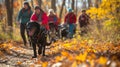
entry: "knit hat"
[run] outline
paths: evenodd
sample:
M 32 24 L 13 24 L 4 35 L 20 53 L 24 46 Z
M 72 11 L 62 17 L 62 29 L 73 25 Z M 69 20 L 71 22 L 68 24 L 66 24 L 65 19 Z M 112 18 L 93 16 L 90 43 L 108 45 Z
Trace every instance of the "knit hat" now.
M 83 8 L 82 12 L 86 12 L 85 8 L 84 10 Z
M 22 4 L 27 5 L 28 5 L 30 4 L 26 1 Z
M 68 8 L 68 12 L 72 12 L 72 8 Z
M 37 10 L 35 9 L 40 9 L 40 7 L 39 6 L 35 6 L 34 9 Z

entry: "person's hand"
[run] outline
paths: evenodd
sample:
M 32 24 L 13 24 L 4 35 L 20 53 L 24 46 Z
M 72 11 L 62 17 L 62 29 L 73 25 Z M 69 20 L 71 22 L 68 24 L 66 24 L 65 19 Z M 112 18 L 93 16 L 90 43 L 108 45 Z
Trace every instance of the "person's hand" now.
M 42 22 L 37 22 L 41 25 L 42 25 Z
M 15 23 L 18 25 L 20 25 L 20 22 L 18 21 Z

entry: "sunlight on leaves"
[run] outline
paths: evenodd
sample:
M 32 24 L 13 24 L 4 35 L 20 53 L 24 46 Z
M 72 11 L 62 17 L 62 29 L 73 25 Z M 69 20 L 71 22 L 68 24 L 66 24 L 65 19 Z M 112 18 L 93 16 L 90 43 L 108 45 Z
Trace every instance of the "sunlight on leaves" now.
M 48 62 L 43 62 L 42 65 L 42 67 L 47 67 L 48 66 Z
M 107 58 L 101 56 L 98 60 L 99 63 L 103 65 L 107 63 Z

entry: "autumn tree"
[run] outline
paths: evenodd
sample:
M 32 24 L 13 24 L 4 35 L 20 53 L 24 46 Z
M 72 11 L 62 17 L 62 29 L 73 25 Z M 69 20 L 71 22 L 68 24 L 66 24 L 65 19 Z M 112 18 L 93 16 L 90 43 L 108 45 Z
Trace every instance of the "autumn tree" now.
M 92 7 L 92 0 L 87 0 L 88 2 L 88 8 Z
M 62 14 L 65 3 L 66 0 L 63 0 L 62 5 L 60 12 L 59 17 L 62 18 Z
M 95 0 L 95 7 L 97 7 L 97 9 L 102 1 L 100 0 Z
M 74 11 L 74 8 L 75 0 L 72 0 L 72 2 L 71 6 Z
M 1 12 L 2 8 L 2 5 L 0 3 L 0 22 L 2 19 L 2 10 Z
M 12 28 L 13 24 L 12 21 L 13 23 L 13 0 L 5 0 L 5 2 L 7 13 L 7 20 L 8 26 L 11 26 Z
M 51 7 L 56 13 L 56 0 L 51 0 Z
M 37 0 L 39 6 L 41 9 L 42 1 L 42 0 Z
M 31 0 L 31 4 L 34 9 L 34 4 L 33 0 Z
M 82 8 L 86 9 L 87 8 L 86 4 L 86 0 L 82 0 Z
M 88 12 L 92 20 L 96 21 L 95 22 L 94 24 L 96 24 L 96 29 L 97 27 L 96 31 L 97 29 L 100 35 L 99 36 L 99 38 L 100 36 L 102 41 L 102 39 L 101 35 L 102 36 L 106 38 L 108 38 L 109 41 L 110 39 L 115 42 L 117 42 L 117 39 L 120 39 L 119 35 L 120 36 L 119 32 L 120 34 L 120 9 L 119 11 L 120 7 L 120 0 L 102 0 L 102 3 L 97 7 L 91 7 L 88 11 L 87 9 L 87 14 Z M 94 32 L 94 35 L 98 33 Z M 114 40 L 112 40 L 113 38 L 114 36 Z M 98 36 L 98 35 L 97 34 L 96 38 Z M 95 29 L 94 27 L 93 31 Z

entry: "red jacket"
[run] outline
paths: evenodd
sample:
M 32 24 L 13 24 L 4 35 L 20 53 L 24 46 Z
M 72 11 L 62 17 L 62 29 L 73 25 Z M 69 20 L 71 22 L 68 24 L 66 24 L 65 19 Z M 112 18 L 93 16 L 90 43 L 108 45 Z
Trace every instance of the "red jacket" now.
M 46 27 L 47 31 L 49 29 L 48 20 L 47 14 L 45 13 L 43 13 L 41 17 L 42 21 L 42 25 Z M 34 13 L 33 13 L 30 19 L 30 21 L 37 22 L 38 22 L 38 18 L 36 14 Z
M 74 13 L 72 12 L 73 13 L 68 13 L 65 17 L 64 22 L 67 23 L 76 23 L 76 17 Z
M 48 22 L 52 22 L 51 21 L 56 25 L 58 25 L 58 17 L 56 15 L 50 16 L 49 14 L 48 18 Z

